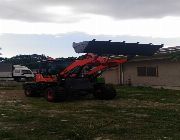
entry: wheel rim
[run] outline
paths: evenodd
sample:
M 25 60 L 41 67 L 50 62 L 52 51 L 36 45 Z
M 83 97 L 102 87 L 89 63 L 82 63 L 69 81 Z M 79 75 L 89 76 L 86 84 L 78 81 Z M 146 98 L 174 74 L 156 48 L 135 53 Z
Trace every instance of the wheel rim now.
M 48 90 L 47 93 L 47 98 L 49 101 L 53 101 L 54 97 L 53 91 L 52 90 Z
M 27 90 L 26 91 L 26 95 L 29 96 L 31 95 L 31 90 L 29 89 Z

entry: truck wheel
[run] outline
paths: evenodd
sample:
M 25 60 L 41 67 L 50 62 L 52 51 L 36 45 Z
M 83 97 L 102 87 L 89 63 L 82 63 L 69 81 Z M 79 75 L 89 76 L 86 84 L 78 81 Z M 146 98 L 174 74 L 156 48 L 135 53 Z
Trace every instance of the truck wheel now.
M 19 77 L 17 77 L 13 79 L 17 82 L 20 82 L 21 80 L 21 78 Z
M 32 89 L 29 87 L 24 90 L 25 96 L 29 97 L 33 97 L 34 94 Z
M 56 93 L 54 89 L 55 88 L 50 87 L 46 89 L 45 93 L 45 97 L 48 102 L 55 102 L 57 100 L 56 97 Z
M 25 82 L 26 81 L 30 82 L 34 80 L 33 78 L 25 78 Z
M 98 85 L 100 86 L 96 86 L 96 87 L 93 94 L 96 99 L 103 100 L 110 100 L 115 98 L 116 96 L 116 90 L 114 89 L 115 88 L 109 85 Z

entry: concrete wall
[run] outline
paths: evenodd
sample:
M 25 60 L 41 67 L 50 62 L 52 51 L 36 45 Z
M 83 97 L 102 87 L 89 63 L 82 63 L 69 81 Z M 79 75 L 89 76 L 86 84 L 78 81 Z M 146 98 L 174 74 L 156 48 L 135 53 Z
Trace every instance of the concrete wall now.
M 105 80 L 106 83 L 115 84 L 119 84 L 120 80 L 119 82 L 120 78 L 120 74 L 119 67 L 115 67 L 117 68 L 112 68 L 105 71 L 102 75 L 102 76 Z
M 150 60 L 148 61 L 134 62 L 130 62 L 123 65 L 124 77 L 124 83 L 128 83 L 128 79 L 130 79 L 133 86 L 134 85 L 140 85 L 153 86 L 172 87 L 180 87 L 180 61 L 178 61 L 174 62 L 170 60 Z M 156 77 L 138 76 L 137 75 L 137 67 L 144 67 L 142 66 L 152 67 L 150 66 L 157 67 L 158 67 L 158 76 Z

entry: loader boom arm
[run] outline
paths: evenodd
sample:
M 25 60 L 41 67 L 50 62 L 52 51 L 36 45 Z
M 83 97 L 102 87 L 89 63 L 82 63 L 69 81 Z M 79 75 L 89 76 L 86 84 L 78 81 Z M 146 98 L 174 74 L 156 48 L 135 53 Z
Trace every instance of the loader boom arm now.
M 163 48 L 163 44 L 159 45 L 153 45 L 152 43 L 146 44 L 139 44 L 139 42 L 135 43 L 118 42 L 104 41 L 99 41 L 94 40 L 90 41 L 86 41 L 77 43 L 73 43 L 73 47 L 76 53 L 85 53 L 87 54 L 82 57 L 84 58 L 78 59 L 76 60 L 64 69 L 63 71 L 59 72 L 57 79 L 64 79 L 70 77 L 76 78 L 77 77 L 92 77 L 96 78 L 101 73 L 105 70 L 109 68 L 117 66 L 120 64 L 127 62 L 127 58 L 129 58 L 133 57 L 137 55 L 148 56 L 152 55 L 158 51 L 162 46 Z M 36 81 L 45 81 L 47 82 L 56 81 L 56 79 L 46 78 L 40 75 L 36 75 Z M 119 58 L 119 55 L 127 56 L 129 57 Z M 118 57 L 111 57 L 109 56 L 118 56 Z
M 71 75 L 71 76 L 75 77 L 78 76 L 83 73 L 85 75 L 83 76 L 88 76 L 88 77 L 93 75 L 94 77 L 97 72 L 102 71 L 108 68 L 118 66 L 118 65 L 126 62 L 128 60 L 124 59 L 114 59 L 107 57 L 100 56 L 92 54 L 86 54 L 84 58 L 85 59 L 77 60 L 76 60 L 70 65 L 61 72 L 60 72 L 59 76 L 62 78 L 66 78 Z M 79 69 L 78 74 L 76 70 L 76 76 L 73 70 L 77 68 L 78 68 Z

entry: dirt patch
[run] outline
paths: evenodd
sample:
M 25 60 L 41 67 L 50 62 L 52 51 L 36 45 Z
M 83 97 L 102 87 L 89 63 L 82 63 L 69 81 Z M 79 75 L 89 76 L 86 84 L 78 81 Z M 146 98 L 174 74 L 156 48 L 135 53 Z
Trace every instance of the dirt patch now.
M 10 99 L 8 100 L 13 99 L 24 99 L 25 97 L 23 93 L 23 90 L 2 90 L 1 89 L 0 94 L 1 99 L 6 100 L 7 100 Z
M 1 106 L 7 105 L 8 106 L 16 106 L 23 105 L 25 100 L 27 100 L 27 99 L 24 94 L 23 91 L 24 90 L 1 90 L 0 93 L 0 98 Z

